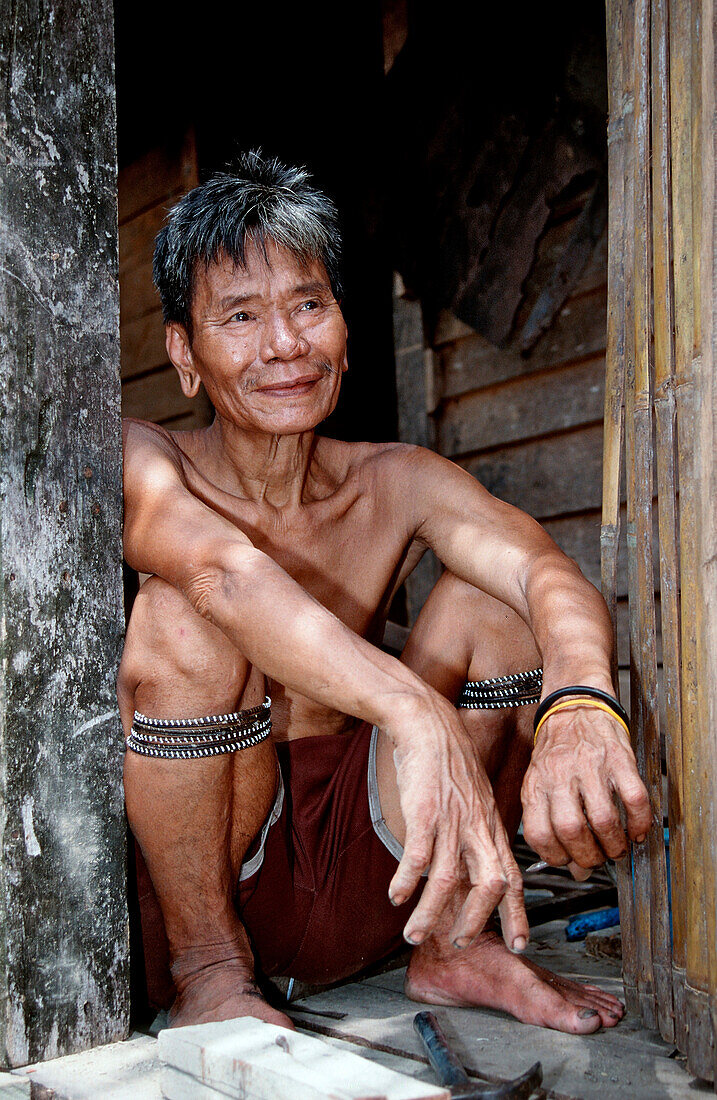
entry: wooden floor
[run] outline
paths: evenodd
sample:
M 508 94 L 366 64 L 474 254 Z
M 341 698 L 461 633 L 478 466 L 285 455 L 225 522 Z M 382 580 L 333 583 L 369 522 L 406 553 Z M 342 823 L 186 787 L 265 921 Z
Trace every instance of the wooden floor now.
M 637 1020 L 626 1018 L 616 1028 L 580 1038 L 516 1023 L 501 1013 L 485 1010 L 436 1008 L 435 1013 L 470 1075 L 493 1082 L 515 1076 L 540 1059 L 544 1071 L 544 1091 L 534 1096 L 561 1100 L 693 1100 L 697 1094 L 712 1095 L 712 1087 L 691 1079 L 675 1049 L 642 1028 Z M 349 983 L 292 1001 L 290 1009 L 298 1028 L 395 1069 L 427 1081 L 435 1080 L 411 1024 L 418 1007 L 402 994 L 403 970 L 397 969 L 357 982 Z M 118 1100 L 161 1100 L 156 1042 L 151 1037 L 135 1035 L 130 1041 L 29 1068 L 35 1095 L 52 1096 L 54 1100 L 96 1100 L 100 1096 Z M 569 944 L 564 940 L 564 920 L 536 929 L 528 953 L 542 965 L 572 977 L 582 977 L 620 994 L 619 961 L 588 956 L 582 943 Z

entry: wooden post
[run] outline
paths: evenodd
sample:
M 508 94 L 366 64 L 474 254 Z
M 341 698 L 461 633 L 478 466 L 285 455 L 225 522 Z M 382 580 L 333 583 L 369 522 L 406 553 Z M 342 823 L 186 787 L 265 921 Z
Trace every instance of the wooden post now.
M 0 860 L 0 1058 L 11 1065 L 46 1059 L 126 1036 L 128 1019 L 128 946 L 125 889 L 125 824 L 121 784 L 121 736 L 113 688 L 123 629 L 121 582 L 121 500 L 115 127 L 112 6 L 109 0 L 18 0 L 3 5 L 1 25 L 4 72 L 0 90 L 0 111 L 5 123 L 0 171 L 0 458 L 0 803 L 2 810 Z
M 429 417 L 429 409 L 432 404 L 432 385 L 433 375 L 430 350 L 425 347 L 422 311 L 420 302 L 407 299 L 401 275 L 394 273 L 393 322 L 399 440 L 425 447 L 434 447 L 434 426 Z M 413 624 L 440 574 L 440 565 L 432 552 L 428 550 L 406 582 L 407 609 L 409 625 Z

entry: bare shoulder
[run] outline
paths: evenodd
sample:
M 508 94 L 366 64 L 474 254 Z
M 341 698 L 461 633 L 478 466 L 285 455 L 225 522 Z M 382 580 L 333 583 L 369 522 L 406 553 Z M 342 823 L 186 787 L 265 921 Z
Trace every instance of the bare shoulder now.
M 355 445 L 367 449 L 359 458 L 368 473 L 375 474 L 387 491 L 395 490 L 402 493 L 408 488 L 418 492 L 429 487 L 436 481 L 454 477 L 469 476 L 456 464 L 428 449 L 412 444 L 397 442 L 398 443 L 364 444 Z
M 320 441 L 322 454 L 329 462 L 345 469 L 346 473 L 384 476 L 390 476 L 392 472 L 401 473 L 408 470 L 417 463 L 421 464 L 423 454 L 430 456 L 431 453 L 413 445 L 397 442 L 346 442 L 322 437 Z
M 124 418 L 122 423 L 123 429 L 123 440 L 125 493 L 132 488 L 148 488 L 158 480 L 183 480 L 181 452 L 168 431 L 159 425 L 146 421 L 129 418 Z

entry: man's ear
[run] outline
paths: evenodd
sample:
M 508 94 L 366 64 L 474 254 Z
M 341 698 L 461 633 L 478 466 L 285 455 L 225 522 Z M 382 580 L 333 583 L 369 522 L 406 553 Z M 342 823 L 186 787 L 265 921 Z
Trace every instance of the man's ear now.
M 166 347 L 169 358 L 177 370 L 182 390 L 185 396 L 189 398 L 195 397 L 199 391 L 201 379 L 194 365 L 190 341 L 184 326 L 178 323 L 171 323 L 166 326 Z
M 341 369 L 341 373 L 345 373 L 348 369 L 348 350 L 347 346 L 348 338 L 348 328 L 345 323 L 345 345 L 344 352 Z

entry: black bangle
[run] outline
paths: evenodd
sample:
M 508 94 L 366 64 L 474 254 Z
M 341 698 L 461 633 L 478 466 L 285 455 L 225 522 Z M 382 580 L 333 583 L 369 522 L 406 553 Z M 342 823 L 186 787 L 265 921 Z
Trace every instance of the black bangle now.
M 552 705 L 562 698 L 570 696 L 587 696 L 599 699 L 607 705 L 625 724 L 629 729 L 629 719 L 626 712 L 617 699 L 607 693 L 593 687 L 576 685 L 562 688 L 551 693 L 540 703 L 534 718 L 534 731 L 536 730 L 540 722 Z

